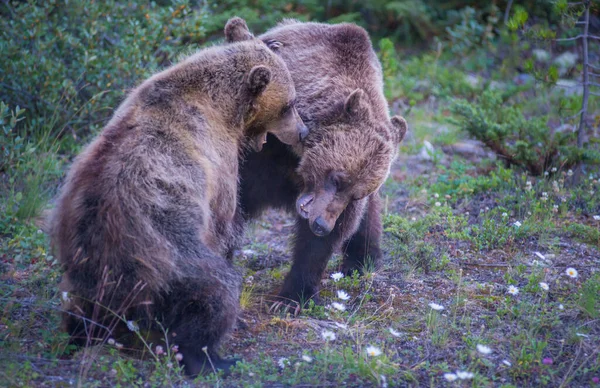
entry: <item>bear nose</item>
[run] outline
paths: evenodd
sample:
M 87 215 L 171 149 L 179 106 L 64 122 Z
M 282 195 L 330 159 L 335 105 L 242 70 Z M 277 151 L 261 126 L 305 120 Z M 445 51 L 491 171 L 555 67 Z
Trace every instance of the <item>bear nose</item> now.
M 312 230 L 315 235 L 320 236 L 324 236 L 328 235 L 331 231 L 331 230 L 325 221 L 322 217 L 319 217 L 313 222 L 312 227 L 313 225 Z
M 302 141 L 305 139 L 309 132 L 309 129 L 302 123 L 298 124 L 297 123 L 297 128 L 299 135 L 299 140 Z

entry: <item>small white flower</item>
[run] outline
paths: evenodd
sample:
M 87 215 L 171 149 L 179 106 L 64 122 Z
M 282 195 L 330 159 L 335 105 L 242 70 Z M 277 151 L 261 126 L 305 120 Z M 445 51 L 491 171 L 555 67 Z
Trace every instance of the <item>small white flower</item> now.
M 505 211 L 503 214 L 502 212 L 502 217 L 504 218 L 508 217 L 508 215 Z
M 176 353 L 175 355 L 175 359 L 180 362 L 183 360 L 183 354 L 181 353 Z
M 516 221 L 512 224 L 516 227 L 517 227 L 517 228 L 522 226 L 522 223 L 520 221 Z
M 160 355 L 164 353 L 164 350 L 162 346 L 158 345 L 156 347 L 155 353 L 158 355 Z
M 594 215 L 593 218 L 594 220 L 599 221 L 600 221 L 600 215 Z
M 433 309 L 434 310 L 439 311 L 444 310 L 444 306 L 437 304 L 433 302 L 431 302 L 430 304 L 429 302 L 429 307 Z
M 479 352 L 485 355 L 490 354 L 492 351 L 492 349 L 486 345 L 478 344 L 476 347 L 478 351 Z
M 548 284 L 544 282 L 540 282 L 539 284 L 542 290 L 547 291 L 549 290 L 549 286 Z
M 115 345 L 115 340 L 113 338 L 109 338 L 107 342 L 109 345 Z
M 289 362 L 287 358 L 280 358 L 278 361 L 278 366 L 282 369 L 283 369 L 287 366 L 285 365 L 289 365 Z
M 452 373 L 446 373 L 445 372 L 444 377 L 447 381 L 452 382 L 456 380 L 458 378 L 456 374 Z
M 72 301 L 71 300 L 69 296 L 69 293 L 66 291 L 62 291 L 61 296 L 62 300 L 66 302 Z
M 389 331 L 392 335 L 396 337 L 400 337 L 401 335 L 401 333 L 390 327 L 389 330 Z
M 336 302 L 334 302 L 330 305 L 337 310 L 341 311 L 345 311 L 346 310 L 346 306 L 343 304 Z
M 340 272 L 336 272 L 336 273 L 331 274 L 331 276 L 330 276 L 334 281 L 335 282 L 339 281 L 340 279 L 344 277 L 344 274 Z
M 513 365 L 507 360 L 503 360 L 502 363 L 507 366 L 509 367 Z
M 566 275 L 572 278 L 577 278 L 578 276 L 578 271 L 574 268 L 570 267 L 566 269 Z
M 438 207 L 442 206 L 441 205 L 441 203 L 439 202 L 435 202 L 435 206 Z
M 474 374 L 470 372 L 466 371 L 457 371 L 456 374 L 458 378 L 464 380 L 468 379 L 472 379 L 474 376 Z
M 558 213 L 558 205 L 553 205 L 553 211 L 554 213 Z
M 384 375 L 380 375 L 381 383 L 381 387 L 383 388 L 387 388 L 388 384 L 387 386 L 387 380 L 385 376 Z
M 334 332 L 328 330 L 324 330 L 321 334 L 324 340 L 328 341 L 332 341 L 336 339 L 336 336 Z
M 349 325 L 341 323 L 337 322 L 334 322 L 334 325 L 339 328 L 345 330 L 349 327 L 347 326 Z
M 434 197 L 437 198 L 439 198 L 439 194 L 438 193 L 434 193 Z
M 564 305 L 563 304 L 559 304 L 558 308 L 561 310 L 564 310 Z
M 378 356 L 382 354 L 382 351 L 378 348 L 374 346 L 369 346 L 366 348 L 366 352 L 368 356 L 374 357 Z
M 556 166 L 555 168 L 554 166 L 551 170 L 551 172 L 556 172 L 557 170 Z
M 570 168 L 567 172 L 568 177 L 569 176 L 572 176 L 573 174 L 573 172 Z
M 517 295 L 519 293 L 519 289 L 516 287 L 512 285 L 508 287 L 508 291 L 507 292 L 512 295 Z
M 302 360 L 303 360 L 308 363 L 312 362 L 313 358 L 307 355 L 302 355 Z
M 544 173 L 545 176 L 548 176 L 549 174 L 548 170 L 547 172 L 546 170 Z
M 139 326 L 133 321 L 130 320 L 126 322 L 127 326 L 130 331 L 137 332 L 139 330 Z
M 337 293 L 337 297 L 342 300 L 349 300 L 350 298 L 350 297 L 346 292 L 342 290 L 338 290 Z

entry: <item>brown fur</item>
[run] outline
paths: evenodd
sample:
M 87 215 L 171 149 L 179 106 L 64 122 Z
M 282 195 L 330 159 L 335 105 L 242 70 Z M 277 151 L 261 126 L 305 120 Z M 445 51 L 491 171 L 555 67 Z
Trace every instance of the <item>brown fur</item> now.
M 206 346 L 212 362 L 217 368 L 227 368 L 231 363 L 220 358 L 216 350 L 236 322 L 239 303 L 240 276 L 224 256 L 239 234 L 233 222 L 237 202 L 238 156 L 247 138 L 264 139 L 266 129 L 292 143 L 297 142 L 304 128 L 295 109 L 289 108 L 295 97 L 293 84 L 284 63 L 258 39 L 200 51 L 176 65 L 151 77 L 131 93 L 102 132 L 73 163 L 51 218 L 51 238 L 56 254 L 64 269 L 62 289 L 72 294 L 64 316 L 64 326 L 81 345 L 117 335 L 120 330 L 115 314 L 137 322 L 143 330 L 158 330 L 155 318 L 168 330 L 170 344 L 178 344 L 187 374 L 194 375 L 205 370 L 207 359 L 202 349 Z
M 286 62 L 294 81 L 297 93 L 296 106 L 303 120 L 310 130 L 303 147 L 292 148 L 271 140 L 260 154 L 247 155 L 241 170 L 241 209 L 246 218 L 254 217 L 265 207 L 272 206 L 295 210 L 299 214 L 294 245 L 294 262 L 280 293 L 281 297 L 299 301 L 314 297 L 327 263 L 333 251 L 344 243 L 345 256 L 344 269 L 348 273 L 356 269 L 362 270 L 367 258 L 378 266 L 381 256 L 379 242 L 382 232 L 378 190 L 387 177 L 399 143 L 404 137 L 407 128 L 405 120 L 398 116 L 389 118 L 387 103 L 383 95 L 382 70 L 367 34 L 362 28 L 351 24 L 330 25 L 317 23 L 303 23 L 287 20 L 259 37 Z

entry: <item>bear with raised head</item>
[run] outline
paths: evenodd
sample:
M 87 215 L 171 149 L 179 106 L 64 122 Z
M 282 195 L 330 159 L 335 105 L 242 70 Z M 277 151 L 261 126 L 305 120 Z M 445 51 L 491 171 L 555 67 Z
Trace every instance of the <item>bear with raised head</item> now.
M 192 376 L 215 368 L 227 369 L 233 362 L 219 357 L 218 348 L 237 320 L 241 277 L 225 255 L 239 235 L 234 220 L 237 204 L 239 155 L 247 145 L 262 148 L 267 131 L 292 146 L 306 136 L 306 130 L 294 106 L 295 92 L 292 80 L 284 62 L 261 41 L 247 34 L 231 44 L 208 48 L 151 77 L 130 93 L 101 133 L 74 161 L 50 219 L 50 232 L 53 248 L 64 270 L 61 288 L 66 301 L 63 324 L 75 343 L 87 345 L 129 333 L 125 326 L 151 333 L 166 331 L 169 343 L 178 345 L 186 373 Z M 122 319 L 133 322 L 123 326 Z
M 271 138 L 261 153 L 244 155 L 240 172 L 240 209 L 243 220 L 253 218 L 267 207 L 277 207 L 298 213 L 293 248 L 293 264 L 279 293 L 279 303 L 291 305 L 304 302 L 317 296 L 319 285 L 328 261 L 335 250 L 341 248 L 344 255 L 343 270 L 347 274 L 355 270 L 362 271 L 369 263 L 374 267 L 379 267 L 382 255 L 380 243 L 382 233 L 381 208 L 378 190 L 388 176 L 391 164 L 407 129 L 406 121 L 400 116 L 390 117 L 383 91 L 383 80 L 381 67 L 365 30 L 353 24 L 330 25 L 318 23 L 303 23 L 288 19 L 259 37 L 263 41 L 284 60 L 292 76 L 296 89 L 296 108 L 310 132 L 303 145 L 292 147 Z

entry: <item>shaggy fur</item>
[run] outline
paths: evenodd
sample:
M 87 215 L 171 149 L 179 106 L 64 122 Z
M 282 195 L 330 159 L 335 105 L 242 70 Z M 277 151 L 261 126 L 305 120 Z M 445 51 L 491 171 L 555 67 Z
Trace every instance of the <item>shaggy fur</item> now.
M 238 159 L 246 137 L 261 148 L 266 129 L 293 145 L 306 130 L 293 106 L 295 91 L 286 65 L 258 39 L 251 40 L 203 50 L 172 67 L 151 77 L 131 93 L 102 132 L 73 163 L 50 221 L 50 233 L 54 250 L 64 269 L 61 289 L 70 295 L 63 323 L 75 342 L 83 345 L 117 336 L 123 331 L 115 314 L 136 322 L 142 330 L 157 331 L 159 322 L 168 330 L 169 344 L 178 344 L 186 371 L 191 376 L 211 369 L 202 348 L 206 347 L 216 368 L 228 368 L 231 361 L 220 359 L 217 349 L 237 320 L 241 277 L 224 255 L 234 245 L 239 233 L 233 221 L 237 204 Z
M 362 28 L 351 24 L 330 25 L 315 23 L 303 23 L 287 20 L 259 37 L 285 61 L 294 81 L 297 94 L 296 105 L 303 120 L 310 130 L 303 147 L 292 148 L 270 139 L 262 153 L 247 155 L 241 167 L 240 206 L 245 219 L 255 217 L 266 207 L 279 207 L 298 213 L 293 250 L 293 265 L 285 280 L 279 295 L 282 300 L 305 301 L 316 296 L 319 284 L 328 261 L 335 249 L 342 247 L 344 256 L 343 272 L 362 271 L 368 260 L 376 267 L 380 264 L 381 256 L 380 243 L 382 228 L 378 190 L 387 177 L 399 144 L 408 129 L 405 120 L 398 116 L 390 118 L 387 103 L 383 94 L 382 70 L 367 34 Z

